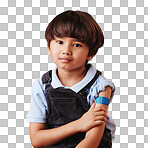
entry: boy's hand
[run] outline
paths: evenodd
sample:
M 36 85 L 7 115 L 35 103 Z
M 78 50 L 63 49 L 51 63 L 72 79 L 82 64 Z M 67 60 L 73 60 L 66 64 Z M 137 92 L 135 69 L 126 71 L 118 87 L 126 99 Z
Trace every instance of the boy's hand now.
M 105 123 L 107 119 L 106 120 L 107 116 L 107 109 L 104 107 L 96 107 L 96 103 L 93 103 L 93 104 L 89 110 L 79 119 L 78 120 L 78 126 L 80 127 L 78 127 L 80 130 L 80 132 L 85 132 L 92 128 L 96 126 L 101 125 Z

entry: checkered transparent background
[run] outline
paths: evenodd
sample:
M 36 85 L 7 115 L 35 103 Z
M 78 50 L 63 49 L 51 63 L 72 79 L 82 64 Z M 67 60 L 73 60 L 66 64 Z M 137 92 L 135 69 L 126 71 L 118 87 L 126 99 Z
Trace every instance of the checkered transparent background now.
M 105 36 L 105 42 L 104 47 L 101 48 L 91 62 L 101 71 L 103 72 L 104 76 L 111 80 L 115 83 L 116 91 L 113 101 L 109 108 L 109 114 L 111 114 L 117 126 L 116 137 L 113 143 L 113 148 L 148 148 L 148 1 L 146 0 L 65 0 L 0 0 L 0 147 L 5 148 L 31 148 L 29 136 L 29 123 L 26 122 L 26 114 L 29 109 L 30 99 L 30 94 L 33 81 L 39 77 L 45 72 L 52 68 L 54 65 L 47 52 L 46 43 L 44 36 L 45 30 L 49 22 L 58 14 L 69 9 L 87 11 L 94 17 L 101 27 Z

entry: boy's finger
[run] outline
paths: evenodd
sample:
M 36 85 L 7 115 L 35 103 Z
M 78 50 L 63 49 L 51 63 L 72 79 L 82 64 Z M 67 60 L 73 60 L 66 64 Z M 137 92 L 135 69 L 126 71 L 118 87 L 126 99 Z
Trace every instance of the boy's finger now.
M 108 110 L 104 107 L 98 107 L 94 109 L 97 111 L 106 111 Z
M 97 113 L 97 116 L 102 116 L 107 118 L 108 116 L 106 112 L 105 111 L 101 111 Z
M 91 109 L 95 108 L 95 101 L 90 108 L 89 110 L 93 110 Z

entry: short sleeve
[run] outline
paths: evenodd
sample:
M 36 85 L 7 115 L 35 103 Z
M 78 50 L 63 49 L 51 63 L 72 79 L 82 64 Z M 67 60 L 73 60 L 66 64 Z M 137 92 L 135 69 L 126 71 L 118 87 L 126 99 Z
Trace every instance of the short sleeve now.
M 95 82 L 91 87 L 89 91 L 87 96 L 87 100 L 90 105 L 91 106 L 95 100 L 98 95 L 100 91 L 104 91 L 105 89 L 105 87 L 110 86 L 111 88 L 112 89 L 110 102 L 112 101 L 114 94 L 115 90 L 115 86 L 114 83 L 109 80 L 107 80 L 104 76 L 100 75 Z M 108 121 L 107 119 L 106 126 L 107 128 L 111 130 L 112 139 L 116 138 L 115 137 L 115 134 L 116 126 L 114 122 L 110 116 Z
M 109 80 L 102 76 L 101 75 L 98 79 L 98 83 L 100 83 L 99 87 L 100 85 L 100 88 L 98 94 L 100 91 L 104 91 L 105 89 L 105 87 L 110 86 L 112 90 L 111 95 L 111 99 L 110 100 L 111 102 L 114 95 L 115 90 L 115 86 L 113 82 Z
M 90 104 L 91 106 L 95 100 L 96 96 L 97 97 L 99 93 L 100 92 L 105 90 L 105 87 L 110 86 L 111 88 L 112 89 L 110 102 L 111 102 L 114 95 L 115 90 L 115 86 L 114 83 L 109 80 L 107 80 L 104 76 L 100 75 L 95 82 L 91 87 L 89 91 L 87 96 L 87 100 Z
M 41 79 L 37 79 L 37 81 L 36 79 L 32 86 L 31 96 L 31 100 L 30 107 L 29 111 L 27 115 L 27 121 L 30 122 L 45 123 L 46 123 L 46 119 L 47 105 L 43 88 L 41 81 Z

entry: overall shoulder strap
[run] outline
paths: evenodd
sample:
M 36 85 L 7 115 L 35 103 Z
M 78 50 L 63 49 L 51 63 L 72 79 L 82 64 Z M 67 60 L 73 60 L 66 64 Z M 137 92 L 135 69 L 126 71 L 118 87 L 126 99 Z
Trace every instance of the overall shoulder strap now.
M 99 75 L 103 74 L 101 72 L 97 70 L 97 71 L 94 77 L 86 86 L 88 88 L 90 88 L 95 82 L 99 76 Z
M 99 75 L 103 74 L 101 72 L 97 70 L 97 71 L 93 79 L 83 88 L 77 93 L 81 94 L 85 94 L 83 93 L 87 92 L 88 88 L 89 90 L 90 88 L 95 82 L 99 76 Z
M 97 71 L 93 79 L 83 88 L 77 93 L 81 96 L 83 97 L 81 97 L 82 99 L 82 105 L 85 111 L 88 111 L 90 107 L 90 106 L 87 101 L 86 96 L 87 96 L 87 92 L 90 88 L 95 82 L 96 80 L 99 76 L 99 75 L 103 74 L 101 72 L 97 70 Z
M 52 75 L 52 70 L 49 71 L 44 74 L 43 73 L 42 80 L 43 84 L 45 84 L 51 81 Z

